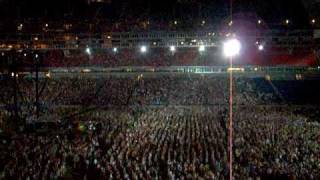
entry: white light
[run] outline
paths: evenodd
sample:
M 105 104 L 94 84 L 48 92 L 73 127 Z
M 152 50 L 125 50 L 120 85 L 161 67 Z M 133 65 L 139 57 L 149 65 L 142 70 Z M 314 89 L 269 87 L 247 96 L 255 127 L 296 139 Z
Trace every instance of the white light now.
M 143 53 L 146 53 L 147 51 L 147 47 L 145 46 L 141 46 L 140 50 L 142 54 Z
M 228 57 L 232 57 L 238 55 L 240 53 L 241 45 L 239 41 L 240 40 L 234 39 L 229 39 L 231 40 L 227 40 L 223 45 L 223 51 L 225 56 Z
M 81 72 L 87 73 L 91 72 L 91 69 L 83 69 L 83 71 Z
M 35 56 L 35 58 L 38 58 L 39 57 L 37 53 Z
M 258 24 L 261 24 L 263 22 L 260 20 L 258 20 Z
M 205 46 L 203 45 L 202 44 L 199 48 L 200 53 L 201 52 L 205 51 Z
M 175 52 L 176 50 L 175 46 L 170 46 L 170 50 L 171 52 Z
M 259 45 L 258 48 L 259 51 L 263 51 L 264 50 L 264 46 L 263 45 Z
M 114 51 L 115 53 L 118 51 L 117 47 L 114 47 L 113 49 L 113 53 Z
M 91 50 L 88 46 L 85 51 L 88 55 L 91 55 Z
M 176 26 L 178 22 L 176 21 L 174 21 L 174 23 Z
M 315 24 L 316 20 L 314 19 L 313 18 L 311 22 L 314 24 Z
M 25 58 L 27 55 L 25 52 L 24 54 Z
M 50 72 L 49 72 L 44 75 L 48 78 L 51 78 L 51 76 Z
M 48 27 L 48 24 L 45 24 L 45 27 Z
M 285 22 L 287 24 L 289 24 L 290 22 L 287 18 Z

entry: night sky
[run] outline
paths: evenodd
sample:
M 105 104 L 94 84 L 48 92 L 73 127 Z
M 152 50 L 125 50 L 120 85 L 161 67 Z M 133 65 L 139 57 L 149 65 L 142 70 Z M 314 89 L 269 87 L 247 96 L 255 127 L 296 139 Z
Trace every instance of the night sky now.
M 196 3 L 188 3 L 182 4 L 172 0 L 113 0 L 112 4 L 98 5 L 93 4 L 88 5 L 86 0 L 0 0 L 0 14 L 1 18 L 12 19 L 22 19 L 30 17 L 39 17 L 49 19 L 56 19 L 72 17 L 81 18 L 94 18 L 98 16 L 114 19 L 125 16 L 158 18 L 162 19 L 195 17 L 204 18 L 212 18 L 219 17 L 223 18 L 228 16 L 229 0 L 190 0 Z M 273 22 L 278 21 L 280 17 L 283 18 L 287 17 L 298 23 L 308 23 L 308 19 L 312 16 L 304 8 L 301 0 L 293 0 L 289 1 L 277 0 L 234 0 L 234 13 L 253 13 L 269 22 Z

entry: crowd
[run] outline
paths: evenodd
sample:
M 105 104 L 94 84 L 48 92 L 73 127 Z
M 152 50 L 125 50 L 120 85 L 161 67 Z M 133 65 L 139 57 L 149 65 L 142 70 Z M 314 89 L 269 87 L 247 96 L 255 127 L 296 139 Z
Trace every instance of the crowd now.
M 222 77 L 191 74 L 187 76 L 185 74 L 177 75 L 158 75 L 154 76 L 151 74 L 129 73 L 123 76 L 115 74 L 113 75 L 103 75 L 103 74 L 88 78 L 85 74 L 71 78 L 63 76 L 59 76 L 59 74 L 53 75 L 58 77 L 47 78 L 41 79 L 39 83 L 42 88 L 40 94 L 40 98 L 42 103 L 49 106 L 54 105 L 86 105 L 109 106 L 146 105 L 222 105 L 228 104 L 229 93 L 228 89 L 229 85 L 227 76 Z M 234 96 L 238 105 L 246 105 L 276 103 L 281 103 L 281 99 L 277 93 L 271 88 L 270 82 L 262 78 L 255 79 L 247 78 L 235 78 L 234 88 L 236 89 Z M 30 79 L 25 79 L 20 81 L 20 90 L 27 102 L 32 100 L 35 96 L 35 90 L 34 81 Z M 10 91 L 10 88 L 2 91 L 5 92 Z
M 45 133 L 29 132 L 14 134 L 1 141 L 0 170 L 0 179 L 174 179 L 227 179 L 228 173 L 227 139 L 228 133 L 228 77 L 193 75 L 158 75 L 153 77 L 139 75 L 138 77 L 132 75 L 123 77 L 110 76 L 89 78 L 85 76 L 69 78 L 64 77 L 40 80 L 45 85 L 40 97 L 43 115 L 56 114 L 60 117 L 68 117 L 69 123 L 56 132 Z M 283 82 L 272 82 L 262 79 L 236 77 L 234 87 L 234 179 L 319 179 L 320 159 L 319 155 L 320 149 L 320 125 L 313 117 L 299 112 L 301 105 L 291 106 L 281 94 L 285 86 Z M 23 79 L 19 85 L 26 102 L 32 101 L 34 94 L 33 80 Z M 71 114 L 93 106 L 85 113 L 72 116 Z M 5 92 L 9 87 L 0 87 Z M 274 86 L 280 88 L 276 93 Z M 312 106 L 314 110 L 318 110 L 317 106 Z

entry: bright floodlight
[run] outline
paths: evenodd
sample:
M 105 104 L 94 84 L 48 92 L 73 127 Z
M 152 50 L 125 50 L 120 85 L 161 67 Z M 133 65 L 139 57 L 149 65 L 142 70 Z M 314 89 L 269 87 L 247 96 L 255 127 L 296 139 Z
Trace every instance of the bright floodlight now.
M 263 45 L 259 45 L 258 48 L 259 51 L 263 51 L 264 50 L 264 46 Z
M 114 47 L 113 50 L 114 54 L 115 53 L 118 51 L 117 47 Z
M 231 40 L 227 40 L 223 45 L 224 56 L 225 55 L 227 57 L 231 57 L 235 56 L 239 54 L 241 48 L 241 44 L 240 44 L 239 40 L 235 39 L 229 39 Z
M 91 50 L 88 46 L 85 51 L 88 55 L 91 55 Z
M 205 50 L 205 46 L 203 45 L 202 44 L 199 48 L 200 53 L 201 52 L 204 52 Z
M 175 52 L 176 50 L 175 46 L 170 46 L 170 50 L 171 52 Z
M 140 50 L 142 53 L 146 53 L 147 51 L 147 47 L 145 46 L 141 46 Z
M 290 20 L 288 19 L 286 19 L 285 23 L 288 24 L 290 23 Z

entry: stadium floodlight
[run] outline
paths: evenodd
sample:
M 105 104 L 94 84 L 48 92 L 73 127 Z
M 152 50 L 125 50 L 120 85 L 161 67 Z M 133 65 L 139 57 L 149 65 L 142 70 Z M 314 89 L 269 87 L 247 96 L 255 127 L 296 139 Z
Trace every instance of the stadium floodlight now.
M 204 45 L 200 45 L 199 50 L 199 52 L 204 52 L 205 50 L 205 46 Z
M 146 53 L 147 51 L 147 47 L 145 46 L 141 46 L 140 49 L 141 54 L 142 53 Z
M 259 52 L 260 51 L 263 51 L 264 49 L 264 45 L 260 44 L 258 47 Z
M 230 39 L 226 41 L 223 45 L 223 51 L 225 56 L 227 57 L 231 57 L 235 56 L 239 54 L 241 49 L 241 44 L 239 40 L 235 39 Z
M 91 50 L 88 46 L 85 51 L 88 55 L 91 55 Z
M 285 23 L 288 25 L 290 22 L 290 20 L 288 19 L 286 19 Z
M 171 52 L 175 52 L 176 51 L 176 47 L 174 46 L 170 46 L 170 50 Z
M 114 53 L 118 52 L 118 48 L 116 47 L 114 47 L 113 50 Z

